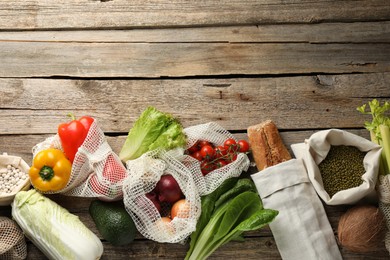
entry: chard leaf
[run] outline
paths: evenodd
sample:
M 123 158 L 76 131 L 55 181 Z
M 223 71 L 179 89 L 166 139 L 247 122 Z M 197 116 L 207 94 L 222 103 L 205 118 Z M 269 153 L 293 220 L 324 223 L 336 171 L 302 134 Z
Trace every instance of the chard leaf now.
M 223 194 L 230 190 L 238 182 L 238 177 L 233 177 L 226 180 L 215 190 L 211 193 L 201 198 L 201 213 L 200 217 L 197 222 L 196 231 L 191 234 L 190 239 L 190 247 L 187 253 L 186 258 L 190 256 L 199 237 L 204 228 L 209 221 L 214 210 L 215 201 Z
M 237 238 L 241 236 L 243 232 L 257 230 L 271 223 L 278 214 L 278 211 L 270 209 L 262 209 L 255 212 L 248 218 L 235 227 L 230 233 L 223 237 L 206 250 L 196 259 L 205 259 L 211 255 L 216 249 L 232 240 Z
M 247 178 L 243 178 L 238 180 L 236 184 L 233 188 L 228 190 L 226 193 L 222 194 L 219 198 L 215 203 L 215 208 L 218 208 L 223 204 L 245 191 L 248 191 L 257 192 L 256 186 L 254 185 L 253 181 Z

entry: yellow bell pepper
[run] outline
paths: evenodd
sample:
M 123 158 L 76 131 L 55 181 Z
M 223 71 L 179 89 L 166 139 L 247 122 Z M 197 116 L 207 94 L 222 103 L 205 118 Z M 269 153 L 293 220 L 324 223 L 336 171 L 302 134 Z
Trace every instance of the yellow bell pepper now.
M 32 185 L 37 189 L 44 192 L 51 191 L 57 191 L 63 189 L 67 184 L 70 178 L 72 166 L 71 162 L 67 159 L 64 153 L 58 149 L 50 148 L 41 151 L 35 156 L 33 160 L 33 164 L 29 171 L 29 175 Z

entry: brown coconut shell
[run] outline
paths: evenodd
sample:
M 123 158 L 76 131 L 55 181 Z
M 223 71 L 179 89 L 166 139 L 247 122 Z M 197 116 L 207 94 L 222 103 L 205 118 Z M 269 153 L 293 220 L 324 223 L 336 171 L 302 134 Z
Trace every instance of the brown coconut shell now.
M 355 206 L 346 211 L 340 218 L 338 226 L 338 239 L 341 246 L 353 252 L 364 253 L 376 251 L 380 248 L 384 248 L 384 241 L 387 229 L 385 217 L 378 207 L 370 205 L 358 205 L 360 206 Z

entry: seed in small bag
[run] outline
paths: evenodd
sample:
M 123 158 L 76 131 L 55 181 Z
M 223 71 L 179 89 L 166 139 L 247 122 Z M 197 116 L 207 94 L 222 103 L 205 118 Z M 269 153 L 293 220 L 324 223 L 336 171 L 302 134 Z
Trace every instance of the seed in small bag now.
M 20 173 L 21 174 L 23 175 L 24 179 L 27 178 L 27 173 L 25 173 L 18 168 L 14 167 L 11 165 L 7 165 L 7 167 L 2 169 L 6 171 L 6 172 L 1 175 L 0 180 L 0 193 L 10 193 L 14 191 L 14 189 L 18 187 L 21 183 L 19 182 L 20 178 L 18 177 Z
M 365 172 L 363 161 L 366 153 L 361 151 L 356 147 L 352 146 L 339 145 L 341 146 L 331 146 L 331 147 L 326 157 L 318 166 L 322 177 L 323 185 L 325 190 L 329 195 L 331 197 L 339 191 L 348 189 L 353 188 L 359 186 L 363 183 L 362 176 Z

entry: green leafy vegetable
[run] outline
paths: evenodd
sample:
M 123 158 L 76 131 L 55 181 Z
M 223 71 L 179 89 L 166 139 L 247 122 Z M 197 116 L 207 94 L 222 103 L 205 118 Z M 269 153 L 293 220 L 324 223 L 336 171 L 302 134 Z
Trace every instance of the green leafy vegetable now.
M 103 252 L 103 246 L 99 238 L 83 224 L 77 216 L 70 213 L 64 208 L 36 191 L 34 188 L 28 191 L 19 191 L 16 195 L 12 205 L 12 216 L 29 239 L 50 259 L 96 259 L 100 258 Z
M 172 115 L 161 112 L 153 107 L 148 107 L 138 118 L 129 132 L 126 140 L 119 154 L 120 159 L 124 162 L 128 160 L 135 159 L 139 157 L 146 152 L 160 148 L 168 150 L 178 147 L 184 147 L 186 143 L 186 138 L 181 125 Z
M 191 253 L 201 232 L 198 231 L 202 231 L 209 221 L 214 210 L 215 206 L 215 201 L 217 201 L 220 196 L 228 191 L 233 188 L 237 181 L 239 177 L 233 177 L 226 180 L 216 189 L 211 193 L 201 198 L 201 206 L 202 212 L 197 222 L 196 231 L 191 234 L 190 239 L 190 246 L 189 250 L 187 254 Z
M 197 229 L 191 236 L 191 242 L 189 251 L 187 252 L 186 259 L 204 259 L 208 257 L 221 246 L 232 240 L 243 240 L 242 233 L 246 231 L 255 230 L 260 228 L 270 223 L 279 212 L 271 209 L 264 209 L 258 194 L 253 189 L 254 185 L 249 184 L 250 180 L 241 179 L 232 187 L 231 182 L 237 180 L 230 180 L 230 183 L 223 183 L 223 194 L 220 189 L 218 195 L 214 192 L 202 198 L 202 212 L 200 220 L 201 225 L 197 225 Z M 205 215 L 210 218 L 206 225 L 203 224 L 207 221 Z M 210 208 L 215 208 L 211 215 Z M 219 207 L 215 206 L 217 201 L 219 201 Z
M 366 129 L 370 131 L 371 140 L 376 143 L 383 147 L 380 164 L 380 174 L 390 174 L 390 113 L 390 103 L 385 101 L 382 106 L 378 100 L 375 99 L 369 102 L 368 103 L 370 109 L 366 112 L 367 104 L 361 106 L 356 109 L 363 114 L 367 114 L 372 116 L 372 122 L 365 122 Z

